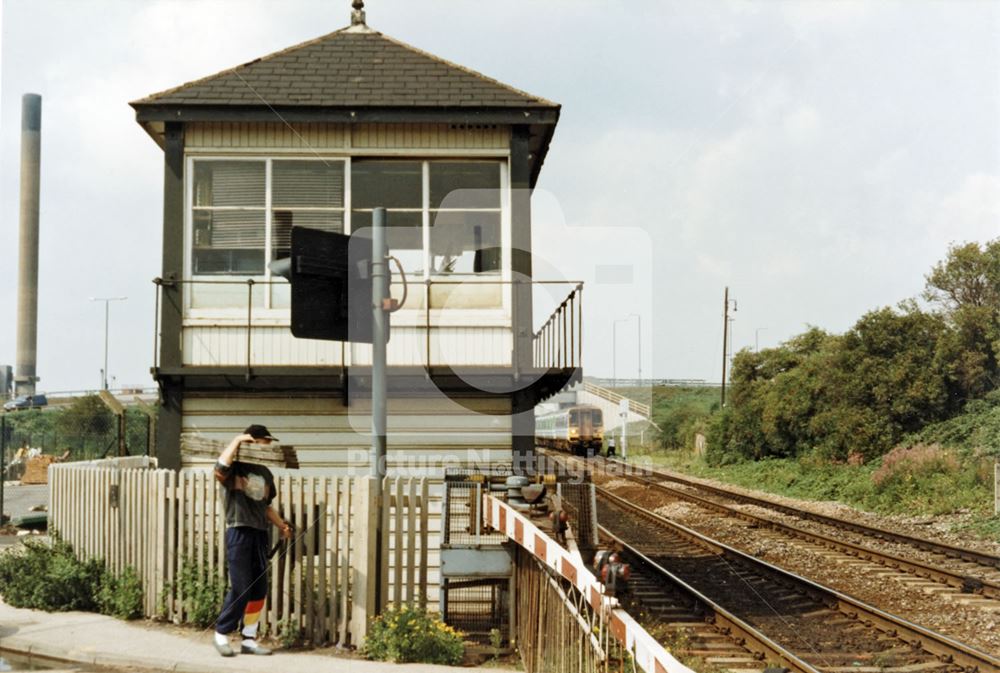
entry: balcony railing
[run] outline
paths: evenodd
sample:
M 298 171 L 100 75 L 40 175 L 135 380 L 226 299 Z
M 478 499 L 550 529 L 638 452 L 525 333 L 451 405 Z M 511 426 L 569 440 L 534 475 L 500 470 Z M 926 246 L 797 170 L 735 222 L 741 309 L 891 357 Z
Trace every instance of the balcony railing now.
M 532 337 L 530 361 L 520 365 L 536 369 L 577 368 L 582 365 L 582 282 L 574 281 L 435 280 L 409 282 L 408 298 L 401 311 L 393 314 L 389 352 L 390 366 L 459 366 L 512 367 L 516 331 L 513 327 L 514 287 L 530 285 L 534 303 L 544 299 L 559 285 L 570 285 L 572 289 Z M 254 368 L 269 366 L 335 366 L 366 365 L 370 363 L 370 345 L 294 339 L 289 331 L 288 282 L 226 279 L 169 281 L 155 278 L 156 306 L 153 367 L 161 368 L 161 312 L 164 290 L 181 290 L 175 298 L 182 306 L 181 362 L 183 366 L 245 368 L 248 376 Z M 402 296 L 402 285 L 393 283 L 393 296 Z M 534 292 L 544 286 L 549 292 Z
M 582 367 L 582 336 L 583 328 L 582 317 L 583 283 L 577 283 L 573 290 L 553 312 L 549 318 L 533 336 L 533 363 L 536 368 L 563 369 Z

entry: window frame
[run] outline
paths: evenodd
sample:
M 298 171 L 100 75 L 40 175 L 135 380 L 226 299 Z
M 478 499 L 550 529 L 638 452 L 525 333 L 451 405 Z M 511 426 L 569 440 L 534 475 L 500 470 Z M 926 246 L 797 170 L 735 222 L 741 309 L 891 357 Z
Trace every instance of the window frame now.
M 434 326 L 458 325 L 509 326 L 511 303 L 511 230 L 510 153 L 497 150 L 483 153 L 470 153 L 466 150 L 435 152 L 420 151 L 416 152 L 381 150 L 369 152 L 306 154 L 299 151 L 271 151 L 267 153 L 196 150 L 185 153 L 183 261 L 183 278 L 189 282 L 184 285 L 184 325 L 246 324 L 247 311 L 245 302 L 239 307 L 193 307 L 193 285 L 199 281 L 228 280 L 236 284 L 243 284 L 250 280 L 260 283 L 271 282 L 272 276 L 268 265 L 273 251 L 273 162 L 278 161 L 304 161 L 339 162 L 343 164 L 343 208 L 317 207 L 317 211 L 342 213 L 344 234 L 352 232 L 352 199 L 351 170 L 353 160 L 413 161 L 421 163 L 422 179 L 421 223 L 424 265 L 423 273 L 416 278 L 407 275 L 409 281 L 423 284 L 429 280 L 461 280 L 503 283 L 501 307 L 494 309 L 430 309 L 430 319 Z M 265 271 L 259 275 L 193 274 L 194 164 L 201 161 L 252 161 L 265 163 L 265 202 L 263 207 L 238 208 L 242 210 L 265 210 Z M 434 274 L 430 269 L 432 258 L 430 247 L 431 218 L 437 212 L 453 210 L 462 212 L 476 209 L 430 209 L 430 162 L 467 162 L 496 162 L 499 166 L 501 265 L 499 272 Z M 272 307 L 272 292 L 267 290 L 262 305 L 253 308 L 254 324 L 280 326 L 289 324 L 288 307 Z M 424 308 L 403 309 L 393 317 L 394 324 L 401 326 L 422 326 L 426 319 Z M 310 208 L 290 208 L 290 210 L 310 210 Z M 481 209 L 492 213 L 497 209 Z

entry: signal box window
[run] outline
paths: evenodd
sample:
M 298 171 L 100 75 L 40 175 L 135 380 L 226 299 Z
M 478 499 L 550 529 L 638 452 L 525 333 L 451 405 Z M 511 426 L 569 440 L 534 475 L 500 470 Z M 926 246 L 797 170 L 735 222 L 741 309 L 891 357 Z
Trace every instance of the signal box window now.
M 450 274 L 454 273 L 475 274 L 497 272 L 501 271 L 501 197 L 500 164 L 496 162 L 429 162 L 430 251 L 432 272 L 436 274 Z
M 395 161 L 354 159 L 351 166 L 352 211 L 351 220 L 352 232 L 371 226 L 374 207 L 383 207 L 387 208 L 388 246 L 391 254 L 399 258 L 408 275 L 422 276 L 425 268 L 422 228 L 423 216 L 423 167 L 420 161 Z
M 266 241 L 265 198 L 265 165 L 263 161 L 213 161 L 195 163 L 194 170 L 192 264 L 194 274 L 223 274 L 258 275 L 264 272 L 264 256 Z
M 278 259 L 290 256 L 291 229 L 294 225 L 338 233 L 344 233 L 344 169 L 342 161 L 302 160 L 274 160 L 272 164 L 272 224 L 271 259 Z

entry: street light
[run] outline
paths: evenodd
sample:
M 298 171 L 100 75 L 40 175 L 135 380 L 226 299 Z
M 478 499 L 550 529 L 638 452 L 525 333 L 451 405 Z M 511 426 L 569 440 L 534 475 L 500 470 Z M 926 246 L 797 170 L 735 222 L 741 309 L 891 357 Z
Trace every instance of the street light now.
M 634 316 L 638 322 L 638 373 L 639 385 L 642 386 L 641 363 L 641 315 L 636 313 L 631 313 L 624 318 L 614 320 L 613 329 L 613 387 L 617 387 L 616 362 L 616 333 L 618 323 L 628 322 Z
M 128 297 L 90 297 L 90 301 L 103 301 L 105 304 L 105 327 L 104 350 L 104 367 L 102 371 L 102 390 L 108 390 L 108 351 L 109 329 L 109 306 L 111 301 L 125 301 Z
M 767 330 L 767 327 L 760 327 L 755 329 L 755 353 L 759 353 L 759 332 L 762 331 Z

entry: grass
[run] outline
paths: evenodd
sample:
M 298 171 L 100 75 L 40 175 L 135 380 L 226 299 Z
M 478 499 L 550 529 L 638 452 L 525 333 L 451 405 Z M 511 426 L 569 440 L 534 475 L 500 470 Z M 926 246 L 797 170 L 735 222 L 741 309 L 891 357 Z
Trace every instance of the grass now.
M 1000 541 L 1000 518 L 993 514 L 993 454 L 1000 450 L 1000 392 L 969 404 L 964 414 L 943 423 L 928 426 L 882 458 L 862 465 L 832 463 L 809 454 L 796 458 L 750 461 L 713 467 L 691 451 L 694 432 L 701 432 L 708 415 L 718 409 L 719 389 L 706 387 L 658 387 L 650 389 L 618 389 L 621 393 L 652 404 L 652 416 L 663 431 L 657 438 L 647 434 L 645 446 L 630 438 L 629 453 L 631 458 L 648 458 L 653 464 L 688 474 L 798 499 L 839 502 L 876 513 L 924 516 L 960 515 L 955 531 Z
M 982 460 L 966 456 L 946 470 L 939 463 L 924 471 L 901 460 L 892 466 L 890 478 L 883 477 L 878 483 L 873 478 L 882 466 L 877 463 L 865 465 L 830 464 L 808 457 L 797 459 L 773 459 L 715 467 L 709 465 L 700 457 L 686 451 L 657 451 L 646 455 L 652 464 L 699 477 L 708 478 L 784 496 L 808 500 L 837 501 L 860 509 L 886 514 L 929 516 L 959 513 L 966 515 L 954 530 L 1000 541 L 1000 518 L 993 515 L 992 471 L 985 470 Z

